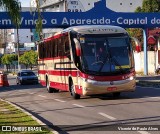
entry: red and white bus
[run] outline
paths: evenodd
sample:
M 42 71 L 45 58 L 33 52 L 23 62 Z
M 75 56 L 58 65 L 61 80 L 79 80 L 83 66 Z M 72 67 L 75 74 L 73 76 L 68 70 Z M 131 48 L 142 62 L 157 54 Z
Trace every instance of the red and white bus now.
M 59 90 L 68 91 L 70 92 L 74 99 L 79 99 L 81 95 L 89 95 L 102 94 L 113 93 L 114 96 L 119 96 L 121 92 L 134 91 L 136 83 L 135 80 L 135 72 L 133 52 L 131 43 L 131 39 L 125 29 L 115 26 L 92 25 L 90 26 L 76 26 L 68 28 L 58 33 L 53 36 L 46 39 L 39 43 L 38 48 L 38 52 L 39 58 L 38 62 L 39 68 L 38 74 L 39 74 L 40 83 L 44 86 L 46 86 L 49 93 L 54 92 L 58 92 Z

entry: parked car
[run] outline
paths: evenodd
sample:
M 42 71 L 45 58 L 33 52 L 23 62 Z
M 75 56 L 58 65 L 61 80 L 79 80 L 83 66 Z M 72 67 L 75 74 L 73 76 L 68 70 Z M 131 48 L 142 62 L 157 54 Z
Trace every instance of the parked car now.
M 22 70 L 17 73 L 16 81 L 17 85 L 19 84 L 23 85 L 21 84 L 28 84 L 26 83 L 33 84 L 38 84 L 38 78 L 33 71 L 29 70 Z

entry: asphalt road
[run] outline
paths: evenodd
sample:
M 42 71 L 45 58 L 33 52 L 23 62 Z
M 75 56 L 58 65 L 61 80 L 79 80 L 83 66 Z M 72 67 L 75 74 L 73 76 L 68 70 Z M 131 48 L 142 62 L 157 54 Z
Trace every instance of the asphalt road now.
M 52 128 L 57 130 L 61 133 L 82 134 L 98 134 L 96 133 L 105 134 L 126 134 L 130 133 L 141 134 L 160 134 L 160 89 L 158 88 L 140 87 L 136 87 L 136 91 L 132 93 L 122 93 L 121 98 L 113 98 L 112 95 L 102 95 L 82 97 L 78 100 L 73 99 L 68 92 L 50 93 L 52 94 L 47 93 L 46 89 L 40 85 L 16 85 L 15 77 L 9 75 L 9 82 L 10 86 L 5 88 L 0 87 L 0 97 L 16 104 L 32 114 L 48 125 L 51 125 Z M 117 130 L 123 128 L 128 129 L 132 128 L 136 127 L 135 131 L 121 131 Z M 159 131 L 147 131 L 148 127 L 152 127 L 152 129 L 156 130 L 158 129 Z M 126 125 L 132 125 L 129 127 Z M 112 127 L 116 124 L 117 126 Z M 146 126 L 139 126 L 144 125 Z

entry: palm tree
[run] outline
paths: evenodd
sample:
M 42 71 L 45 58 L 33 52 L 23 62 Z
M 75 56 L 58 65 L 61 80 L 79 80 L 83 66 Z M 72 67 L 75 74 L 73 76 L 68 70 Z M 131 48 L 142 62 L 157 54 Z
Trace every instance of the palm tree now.
M 20 15 L 21 5 L 19 1 L 20 0 L 0 0 L 0 7 L 2 7 L 7 11 L 8 11 L 9 14 L 13 22 L 16 26 L 17 28 L 19 25 L 20 19 Z

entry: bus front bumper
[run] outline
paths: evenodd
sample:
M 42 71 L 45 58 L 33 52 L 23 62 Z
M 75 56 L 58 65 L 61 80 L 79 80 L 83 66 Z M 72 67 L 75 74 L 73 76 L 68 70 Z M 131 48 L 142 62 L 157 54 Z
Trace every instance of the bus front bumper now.
M 84 80 L 82 85 L 83 91 L 83 95 L 88 95 L 103 94 L 118 92 L 131 92 L 135 91 L 136 84 L 136 80 L 134 79 L 132 80 L 123 80 L 119 81 L 107 82 L 85 82 Z M 112 84 L 113 83 L 115 84 Z

